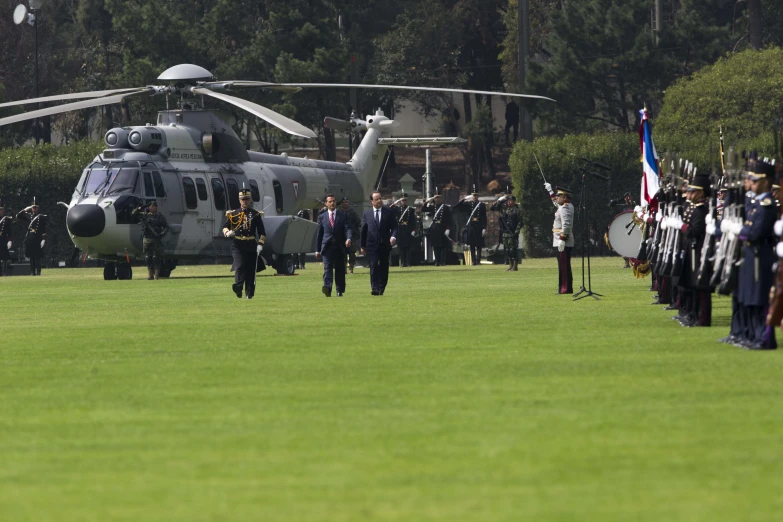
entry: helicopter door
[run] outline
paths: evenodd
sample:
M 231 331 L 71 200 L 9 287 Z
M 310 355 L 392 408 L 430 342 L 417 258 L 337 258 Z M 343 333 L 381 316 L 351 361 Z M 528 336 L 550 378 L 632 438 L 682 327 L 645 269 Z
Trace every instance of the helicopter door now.
M 213 231 L 215 218 L 208 195 L 206 175 L 200 173 L 182 174 L 182 184 L 184 200 L 184 210 L 181 229 L 178 240 L 178 249 L 195 253 L 202 251 L 212 240 Z

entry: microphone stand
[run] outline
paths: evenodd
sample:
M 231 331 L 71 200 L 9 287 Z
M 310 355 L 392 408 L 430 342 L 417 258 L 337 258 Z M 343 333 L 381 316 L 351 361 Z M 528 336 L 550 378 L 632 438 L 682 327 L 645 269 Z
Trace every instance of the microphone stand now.
M 581 191 L 579 203 L 581 217 L 583 225 L 582 244 L 582 284 L 579 291 L 573 297 L 574 301 L 590 296 L 597 300 L 604 295 L 592 291 L 591 285 L 590 248 L 588 217 L 586 199 L 586 174 L 590 174 L 608 181 L 607 177 L 598 174 L 585 169 L 587 163 L 580 168 L 579 172 L 581 176 Z M 587 261 L 587 287 L 585 287 L 585 258 Z

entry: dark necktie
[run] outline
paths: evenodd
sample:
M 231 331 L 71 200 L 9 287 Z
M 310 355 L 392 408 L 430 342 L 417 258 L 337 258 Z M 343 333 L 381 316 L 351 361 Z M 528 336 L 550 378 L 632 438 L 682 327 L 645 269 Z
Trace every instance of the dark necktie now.
M 330 225 L 333 229 L 334 227 L 334 213 L 332 212 L 330 212 L 329 221 L 330 221 Z
M 376 223 L 379 227 L 380 221 L 380 210 L 378 209 L 376 209 L 375 214 Z

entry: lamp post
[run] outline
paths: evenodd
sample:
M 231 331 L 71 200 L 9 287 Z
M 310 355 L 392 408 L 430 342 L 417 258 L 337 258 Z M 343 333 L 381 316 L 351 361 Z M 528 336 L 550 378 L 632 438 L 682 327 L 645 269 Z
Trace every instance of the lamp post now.
M 29 0 L 29 13 L 27 7 L 23 4 L 19 4 L 15 9 L 13 17 L 16 24 L 19 25 L 25 22 L 34 27 L 35 54 L 35 97 L 39 98 L 39 78 L 38 55 L 38 41 L 37 18 L 35 12 L 42 7 L 44 0 Z M 39 120 L 36 118 L 34 126 L 36 146 L 39 144 Z M 40 104 L 36 103 L 36 108 L 40 108 Z

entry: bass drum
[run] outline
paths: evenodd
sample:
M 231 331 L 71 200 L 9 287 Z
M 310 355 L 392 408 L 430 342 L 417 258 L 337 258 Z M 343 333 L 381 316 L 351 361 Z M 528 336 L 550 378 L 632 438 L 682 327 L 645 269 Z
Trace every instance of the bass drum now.
M 640 227 L 636 226 L 633 221 L 634 213 L 631 209 L 615 216 L 609 224 L 607 233 L 605 237 L 607 245 L 611 249 L 623 257 L 634 258 L 638 255 L 640 247 L 642 235 Z

